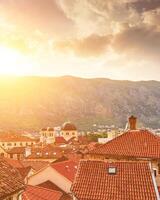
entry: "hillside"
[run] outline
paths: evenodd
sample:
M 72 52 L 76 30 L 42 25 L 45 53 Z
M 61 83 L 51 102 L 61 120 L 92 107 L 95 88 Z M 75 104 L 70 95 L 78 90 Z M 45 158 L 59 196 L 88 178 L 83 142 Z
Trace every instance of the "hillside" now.
M 87 128 L 94 123 L 104 124 L 115 124 L 119 126 L 124 126 L 127 118 L 130 114 L 135 114 L 140 120 L 141 124 L 152 127 L 160 127 L 160 82 L 154 81 L 139 82 L 123 81 L 118 81 L 101 78 L 93 79 L 85 79 L 67 76 L 65 77 L 52 78 L 46 77 L 35 77 L 3 78 L 0 79 L 0 129 L 5 130 L 37 130 L 42 127 L 49 126 L 55 126 L 60 125 L 67 120 L 73 121 L 81 129 Z

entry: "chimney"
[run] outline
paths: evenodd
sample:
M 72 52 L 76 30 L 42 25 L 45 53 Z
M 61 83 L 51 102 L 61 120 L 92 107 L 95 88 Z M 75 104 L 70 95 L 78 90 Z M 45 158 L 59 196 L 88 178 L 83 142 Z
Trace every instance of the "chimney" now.
M 129 124 L 130 130 L 136 130 L 136 124 L 137 118 L 136 117 L 132 115 L 132 116 L 129 117 Z

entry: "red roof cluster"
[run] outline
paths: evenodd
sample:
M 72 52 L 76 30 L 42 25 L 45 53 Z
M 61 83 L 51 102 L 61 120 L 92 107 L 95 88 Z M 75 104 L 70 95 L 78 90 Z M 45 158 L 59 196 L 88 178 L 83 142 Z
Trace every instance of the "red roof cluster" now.
M 157 136 L 146 130 L 130 130 L 108 142 L 105 144 L 100 146 L 100 147 L 93 149 L 95 150 L 90 151 L 90 154 L 94 154 L 103 155 L 110 157 L 113 156 L 127 157 L 146 158 L 160 158 L 160 137 Z
M 91 160 L 82 160 L 79 165 L 77 173 L 71 189 L 75 196 L 79 200 L 87 200 L 85 199 L 94 200 L 122 200 L 126 199 L 126 200 L 130 199 L 143 200 L 149 199 L 150 200 L 156 200 L 157 198 L 156 188 L 154 186 L 150 167 L 148 163 L 140 162 L 113 162 L 111 163 L 103 161 Z M 109 168 L 115 168 L 115 174 L 109 173 Z
M 48 161 L 40 161 L 36 160 L 38 161 L 32 161 L 25 160 L 21 161 L 24 167 L 32 167 L 32 169 L 35 169 L 33 170 L 38 171 L 43 168 L 47 166 L 49 163 Z
M 18 192 L 23 190 L 25 186 L 22 178 L 18 170 L 14 168 L 5 161 L 6 160 L 1 159 L 0 162 L 0 199 L 5 199 L 11 195 Z
M 59 173 L 65 177 L 72 182 L 73 182 L 77 169 L 77 167 L 78 163 L 74 161 L 70 160 L 65 161 L 56 163 L 52 163 L 51 166 L 54 169 Z
M 66 144 L 68 142 L 64 139 L 65 138 L 61 136 L 57 136 L 56 138 L 55 136 L 55 143 L 58 144 Z
M 22 200 L 52 200 L 50 199 L 56 200 L 60 200 L 60 199 L 63 194 L 61 192 L 57 191 L 44 188 L 43 187 L 33 186 L 28 185 L 25 191 L 22 196 Z

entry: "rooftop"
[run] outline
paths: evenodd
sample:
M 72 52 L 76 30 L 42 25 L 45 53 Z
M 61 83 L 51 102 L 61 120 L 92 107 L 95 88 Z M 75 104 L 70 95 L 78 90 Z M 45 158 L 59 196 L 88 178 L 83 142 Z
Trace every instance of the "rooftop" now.
M 77 130 L 76 126 L 72 123 L 68 122 L 65 122 L 62 126 L 61 130 L 66 131 L 73 131 Z
M 5 160 L 1 159 L 0 162 L 0 199 L 4 199 L 8 196 L 24 189 L 24 183 L 22 178 L 18 170 L 17 170 L 7 163 Z
M 95 154 L 109 156 L 109 157 L 114 156 L 126 157 L 145 158 L 160 158 L 160 137 L 158 136 L 156 136 L 149 131 L 147 130 L 130 130 L 117 137 L 101 146 L 94 149 L 95 150 L 90 151 L 90 154 Z
M 72 182 L 73 182 L 77 169 L 77 167 L 78 163 L 74 161 L 70 160 L 65 161 L 56 163 L 51 163 L 51 167 L 53 168 L 62 175 Z
M 147 200 L 145 199 L 156 200 L 157 196 L 156 190 L 154 186 L 150 168 L 149 163 L 141 162 L 115 162 L 109 163 L 109 162 L 94 160 L 82 160 L 79 164 L 76 176 L 71 189 L 75 196 L 79 200 L 83 200 L 87 199 L 92 200 L 122 200 L 126 199 Z M 110 167 L 110 173 L 108 172 Z
M 43 168 L 47 166 L 49 163 L 48 161 L 32 161 L 24 160 L 22 161 L 21 161 L 24 167 L 32 167 L 32 169 L 35 169 L 33 170 L 38 171 Z
M 62 193 L 58 191 L 52 190 L 37 186 L 32 186 L 28 185 L 25 191 L 22 196 L 22 200 L 52 200 L 50 199 L 56 200 L 60 200 L 60 199 L 62 195 Z

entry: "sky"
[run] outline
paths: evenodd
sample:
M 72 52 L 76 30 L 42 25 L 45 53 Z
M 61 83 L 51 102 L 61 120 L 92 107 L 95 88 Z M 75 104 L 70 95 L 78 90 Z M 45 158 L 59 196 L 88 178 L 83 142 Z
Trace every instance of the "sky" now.
M 113 79 L 128 80 L 160 80 L 160 0 L 109 0 L 105 1 L 101 0 L 0 0 L 0 74 L 15 75 L 59 76 L 70 75 L 90 78 L 95 77 L 104 77 Z

